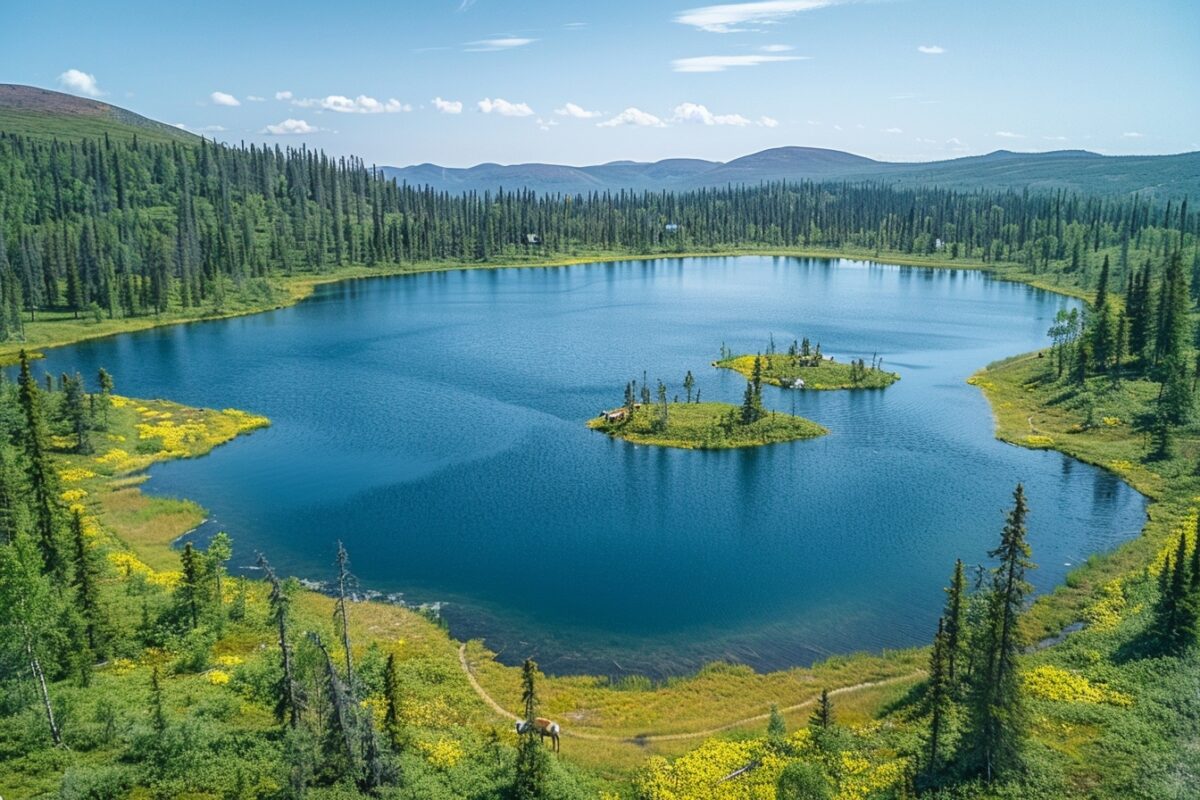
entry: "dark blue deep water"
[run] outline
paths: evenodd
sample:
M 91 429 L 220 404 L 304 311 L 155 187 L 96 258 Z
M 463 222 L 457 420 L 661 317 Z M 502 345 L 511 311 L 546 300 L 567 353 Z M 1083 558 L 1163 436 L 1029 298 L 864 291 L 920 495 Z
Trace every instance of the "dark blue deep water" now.
M 977 564 L 997 540 L 1013 485 L 1024 480 L 1032 509 L 1029 523 L 1040 591 L 1059 583 L 1070 566 L 1137 533 L 1144 518 L 1144 499 L 1110 475 L 1052 452 L 1029 451 L 995 442 L 988 403 L 964 379 L 994 359 L 1041 347 L 1055 311 L 1073 301 L 970 271 L 935 271 L 848 261 L 743 257 L 592 264 L 567 268 L 453 272 L 329 285 L 297 307 L 257 316 L 156 330 L 50 351 L 42 367 L 50 372 L 111 370 L 122 394 L 264 413 L 274 424 L 200 459 L 154 467 L 148 491 L 196 499 L 213 513 L 206 532 L 229 530 L 242 566 L 263 550 L 281 571 L 316 578 L 330 576 L 334 540 L 344 540 L 361 583 L 418 602 L 441 601 L 453 635 L 482 638 L 507 661 L 535 655 L 546 671 L 670 674 L 722 657 L 765 669 L 805 664 L 830 653 L 914 645 L 931 639 L 954 558 Z M 587 430 L 583 423 L 603 407 L 619 405 L 624 382 L 645 372 L 678 390 L 687 369 L 695 374 L 704 399 L 740 402 L 743 379 L 710 366 L 723 342 L 736 352 L 764 349 L 770 332 L 781 348 L 805 335 L 840 359 L 878 354 L 903 380 L 882 392 L 800 393 L 765 387 L 767 405 L 815 419 L 832 430 L 828 437 L 743 451 L 694 452 L 632 446 Z

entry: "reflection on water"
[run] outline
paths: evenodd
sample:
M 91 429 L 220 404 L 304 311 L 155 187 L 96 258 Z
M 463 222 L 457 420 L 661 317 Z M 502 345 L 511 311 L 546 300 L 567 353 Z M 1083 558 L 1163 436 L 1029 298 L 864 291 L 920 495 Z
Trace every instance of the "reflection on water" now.
M 140 333 L 51 351 L 41 368 L 55 372 L 109 368 L 123 393 L 267 414 L 274 426 L 198 460 L 156 466 L 148 490 L 193 498 L 213 512 L 205 532 L 229 530 L 242 565 L 261 549 L 283 570 L 317 578 L 331 574 L 334 540 L 344 539 L 362 583 L 419 601 L 443 599 L 453 634 L 484 638 L 510 662 L 534 654 L 548 671 L 676 673 L 713 658 L 732 658 L 764 669 L 807 663 L 828 653 L 912 645 L 930 640 L 954 557 L 977 564 L 995 543 L 1014 482 L 1026 483 L 1038 589 L 1047 589 L 1089 554 L 1134 534 L 1143 522 L 1144 500 L 1114 477 L 1055 453 L 1022 450 L 995 442 L 987 403 L 964 379 L 994 359 L 1040 347 L 1056 310 L 1073 301 L 969 271 L 939 271 L 812 259 L 743 257 L 622 262 L 551 269 L 452 272 L 322 286 L 308 303 L 274 313 Z M 885 391 L 820 393 L 765 389 L 768 406 L 810 417 L 832 430 L 821 439 L 735 452 L 691 452 L 632 446 L 586 430 L 584 420 L 619 400 L 628 378 L 664 379 L 674 393 L 690 369 L 705 400 L 741 401 L 742 377 L 709 367 L 723 341 L 735 351 L 761 351 L 772 333 L 781 348 L 805 335 L 841 359 L 879 354 L 903 379 Z

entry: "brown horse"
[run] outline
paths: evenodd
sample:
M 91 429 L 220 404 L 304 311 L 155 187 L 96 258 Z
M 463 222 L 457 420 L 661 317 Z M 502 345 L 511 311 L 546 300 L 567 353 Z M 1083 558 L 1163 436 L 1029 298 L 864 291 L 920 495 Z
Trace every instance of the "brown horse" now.
M 516 731 L 519 736 L 531 731 L 540 735 L 542 742 L 549 736 L 552 741 L 552 748 L 555 753 L 560 751 L 560 738 L 561 730 L 559 724 L 546 718 L 537 718 L 533 721 L 519 721 L 515 723 Z

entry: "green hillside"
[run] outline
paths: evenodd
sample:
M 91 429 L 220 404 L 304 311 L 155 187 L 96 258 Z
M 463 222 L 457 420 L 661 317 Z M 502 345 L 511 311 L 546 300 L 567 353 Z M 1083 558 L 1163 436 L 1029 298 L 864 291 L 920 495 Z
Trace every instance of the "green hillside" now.
M 74 141 L 103 135 L 122 140 L 131 140 L 136 136 L 139 140 L 158 142 L 175 141 L 193 143 L 200 139 L 196 135 L 103 102 L 33 87 L 13 84 L 0 84 L 0 131 L 24 136 L 54 138 Z

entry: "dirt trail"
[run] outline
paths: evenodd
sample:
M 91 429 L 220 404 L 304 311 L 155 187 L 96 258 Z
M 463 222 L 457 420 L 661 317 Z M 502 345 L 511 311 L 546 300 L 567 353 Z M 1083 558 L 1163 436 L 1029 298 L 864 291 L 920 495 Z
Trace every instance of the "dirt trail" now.
M 714 727 L 696 731 L 666 734 L 622 736 L 599 734 L 564 729 L 561 735 L 582 740 L 616 742 L 626 742 L 635 744 L 704 738 L 729 730 L 768 720 L 769 711 L 740 719 Z M 460 665 L 477 695 L 498 715 L 515 722 L 521 719 L 503 707 L 490 696 L 477 680 L 467 661 L 465 643 L 458 648 Z M 906 681 L 925 675 L 924 671 L 919 670 L 907 674 L 876 681 L 868 681 L 830 690 L 830 697 Z M 813 705 L 818 699 L 818 695 L 801 702 L 778 709 L 782 713 L 793 712 Z

